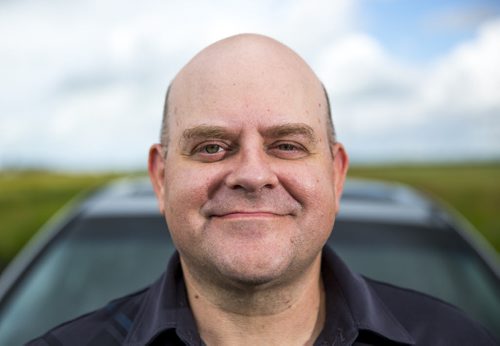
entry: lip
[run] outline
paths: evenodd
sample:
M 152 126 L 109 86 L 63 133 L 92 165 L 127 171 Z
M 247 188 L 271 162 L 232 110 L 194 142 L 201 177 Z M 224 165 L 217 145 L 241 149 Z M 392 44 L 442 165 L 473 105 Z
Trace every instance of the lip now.
M 264 218 L 277 217 L 284 216 L 284 215 L 271 212 L 267 211 L 233 211 L 235 212 L 230 212 L 222 214 L 218 214 L 212 215 L 212 217 L 228 219 L 237 218 Z

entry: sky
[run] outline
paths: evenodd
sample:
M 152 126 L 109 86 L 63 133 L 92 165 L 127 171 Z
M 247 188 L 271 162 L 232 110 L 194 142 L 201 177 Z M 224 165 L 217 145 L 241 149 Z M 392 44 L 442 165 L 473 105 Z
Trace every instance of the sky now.
M 192 1 L 154 0 L 142 1 L 36 0 L 1 0 L 0 5 L 0 168 L 37 168 L 80 171 L 146 169 L 148 147 L 158 140 L 165 91 L 169 83 L 181 67 L 202 48 L 222 38 L 244 32 L 254 32 L 274 37 L 294 49 L 312 66 L 330 94 L 333 118 L 340 141 L 344 143 L 353 163 L 422 162 L 442 162 L 500 160 L 500 0 L 314 0 Z

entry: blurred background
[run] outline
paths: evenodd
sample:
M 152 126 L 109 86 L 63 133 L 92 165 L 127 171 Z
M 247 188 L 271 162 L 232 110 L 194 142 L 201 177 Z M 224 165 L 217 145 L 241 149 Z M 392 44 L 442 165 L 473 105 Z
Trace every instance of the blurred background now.
M 178 70 L 200 49 L 221 38 L 243 32 L 255 32 L 271 36 L 283 42 L 303 56 L 317 73 L 330 93 L 333 117 L 340 140 L 346 145 L 353 165 L 350 175 L 406 182 L 451 204 L 466 216 L 496 248 L 500 250 L 500 72 L 500 2 L 496 0 L 309 0 L 236 2 L 232 1 L 119 1 L 5 0 L 0 2 L 0 220 L 0 270 L 48 217 L 77 193 L 119 176 L 144 172 L 149 145 L 158 140 L 164 94 L 168 84 Z

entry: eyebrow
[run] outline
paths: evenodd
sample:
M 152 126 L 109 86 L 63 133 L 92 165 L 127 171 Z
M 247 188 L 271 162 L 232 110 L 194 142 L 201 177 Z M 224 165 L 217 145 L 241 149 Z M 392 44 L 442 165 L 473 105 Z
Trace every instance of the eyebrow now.
M 279 138 L 289 136 L 303 136 L 311 143 L 316 143 L 317 141 L 312 128 L 308 125 L 301 123 L 291 123 L 273 126 L 272 126 L 261 131 L 262 135 L 267 138 Z M 181 140 L 186 141 L 194 139 L 202 139 L 211 138 L 233 140 L 238 135 L 229 131 L 224 127 L 218 126 L 200 125 L 195 127 L 184 130 L 182 136 Z
M 306 138 L 310 143 L 316 143 L 316 137 L 312 128 L 308 125 L 301 123 L 291 123 L 287 124 L 273 126 L 266 129 L 261 133 L 265 136 L 263 137 L 273 138 L 277 138 L 289 136 L 302 136 Z
M 235 135 L 230 133 L 228 130 L 223 127 L 217 126 L 213 126 L 201 125 L 195 127 L 184 130 L 182 136 L 182 140 L 201 139 L 209 138 L 226 139 L 231 139 L 235 137 Z

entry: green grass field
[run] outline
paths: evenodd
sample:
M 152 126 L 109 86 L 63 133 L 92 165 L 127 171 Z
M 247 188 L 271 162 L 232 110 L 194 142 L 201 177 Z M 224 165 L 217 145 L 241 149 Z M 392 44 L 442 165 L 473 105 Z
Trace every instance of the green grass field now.
M 348 174 L 353 177 L 361 177 L 395 181 L 406 183 L 437 197 L 454 207 L 459 211 L 475 226 L 479 229 L 498 251 L 500 251 L 500 164 L 479 165 L 421 166 L 401 166 L 353 167 Z M 0 172 L 0 253 L 0 270 L 19 250 L 49 217 L 80 192 L 94 188 L 124 174 L 63 174 L 44 172 Z
M 0 172 L 0 270 L 50 217 L 66 203 L 83 191 L 92 189 L 120 175 L 114 174 L 61 174 L 45 172 Z

